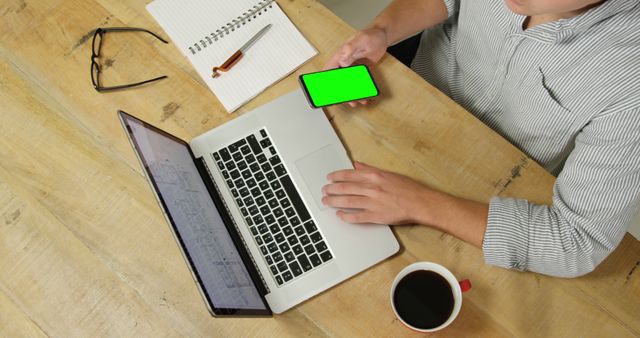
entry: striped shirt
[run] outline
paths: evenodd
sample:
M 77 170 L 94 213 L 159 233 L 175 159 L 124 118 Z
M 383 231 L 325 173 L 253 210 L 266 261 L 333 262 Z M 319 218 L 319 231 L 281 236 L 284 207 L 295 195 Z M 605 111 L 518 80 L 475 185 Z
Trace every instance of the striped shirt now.
M 501 0 L 445 0 L 450 16 L 444 24 L 425 31 L 412 66 L 414 70 L 515 145 L 557 177 L 551 206 L 533 204 L 521 199 L 493 197 L 490 202 L 488 222 L 483 244 L 486 263 L 503 267 L 565 277 L 579 276 L 591 271 L 619 244 L 640 204 L 640 5 L 638 0 L 609 0 L 574 18 L 560 20 L 522 30 L 525 17 L 511 12 Z

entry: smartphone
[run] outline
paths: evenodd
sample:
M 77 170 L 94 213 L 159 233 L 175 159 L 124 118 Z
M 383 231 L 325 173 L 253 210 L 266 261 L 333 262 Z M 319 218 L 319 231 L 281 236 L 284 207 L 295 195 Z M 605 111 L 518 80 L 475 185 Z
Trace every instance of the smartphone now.
M 359 100 L 374 97 L 379 95 L 379 90 L 366 64 L 352 66 L 305 74 L 299 76 L 299 81 L 310 104 L 313 108 L 317 108 L 346 102 Z

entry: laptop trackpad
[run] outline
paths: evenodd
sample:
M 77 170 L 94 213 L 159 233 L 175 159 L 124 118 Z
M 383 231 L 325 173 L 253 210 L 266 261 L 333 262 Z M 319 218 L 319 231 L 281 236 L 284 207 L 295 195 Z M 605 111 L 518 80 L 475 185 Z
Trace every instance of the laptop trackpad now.
M 296 165 L 302 176 L 319 209 L 324 210 L 329 208 L 321 203 L 322 197 L 322 187 L 329 182 L 326 176 L 331 172 L 342 169 L 349 168 L 349 165 L 344 163 L 340 154 L 334 145 L 330 144 L 296 161 Z

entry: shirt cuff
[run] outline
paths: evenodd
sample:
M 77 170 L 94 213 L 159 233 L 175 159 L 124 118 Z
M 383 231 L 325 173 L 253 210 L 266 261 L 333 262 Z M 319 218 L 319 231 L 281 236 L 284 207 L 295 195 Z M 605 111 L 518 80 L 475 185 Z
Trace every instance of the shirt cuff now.
M 488 219 L 482 247 L 483 250 L 485 263 L 509 269 L 526 270 L 527 266 L 529 243 L 528 221 L 529 219 L 529 203 L 525 200 L 517 200 L 515 199 L 494 197 L 490 200 Z

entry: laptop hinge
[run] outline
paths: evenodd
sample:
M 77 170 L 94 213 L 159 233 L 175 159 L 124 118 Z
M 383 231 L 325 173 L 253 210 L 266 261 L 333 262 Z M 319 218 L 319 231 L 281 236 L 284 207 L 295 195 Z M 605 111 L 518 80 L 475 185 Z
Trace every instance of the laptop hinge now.
M 229 207 L 222 197 L 221 192 L 213 177 L 207 164 L 203 157 L 195 158 L 195 163 L 216 206 L 220 210 L 222 206 L 225 211 L 220 213 L 232 239 L 235 243 L 236 247 L 244 262 L 251 262 L 252 266 L 247 268 L 260 293 L 264 299 L 264 295 L 270 293 L 270 291 L 253 257 L 250 253 L 248 246 L 241 233 L 237 224 L 231 214 Z M 265 299 L 265 303 L 268 308 L 268 304 Z

